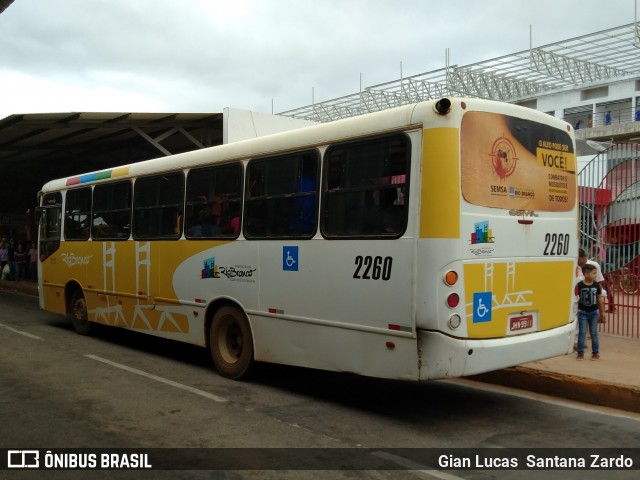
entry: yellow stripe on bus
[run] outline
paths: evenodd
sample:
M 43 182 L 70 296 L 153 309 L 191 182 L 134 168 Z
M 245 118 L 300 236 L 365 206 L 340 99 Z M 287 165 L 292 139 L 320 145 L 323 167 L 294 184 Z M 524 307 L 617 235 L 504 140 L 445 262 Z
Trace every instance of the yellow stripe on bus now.
M 459 184 L 460 172 L 459 160 L 460 156 L 459 143 L 459 130 L 454 128 L 424 129 L 423 136 L 422 180 L 421 198 L 420 238 L 460 238 L 460 188 Z

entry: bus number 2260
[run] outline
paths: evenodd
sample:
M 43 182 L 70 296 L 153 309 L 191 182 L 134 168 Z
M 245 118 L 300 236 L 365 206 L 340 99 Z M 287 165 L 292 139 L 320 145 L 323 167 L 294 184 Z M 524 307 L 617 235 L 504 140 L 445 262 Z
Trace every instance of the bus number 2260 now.
M 545 238 L 546 246 L 544 250 L 544 255 L 567 255 L 569 250 L 570 240 L 569 234 L 560 234 L 552 233 L 554 234 L 546 233 Z
M 377 280 L 381 279 L 386 281 L 390 279 L 392 267 L 392 257 L 387 257 L 383 258 L 379 256 L 356 256 L 355 261 L 356 269 L 352 278 L 358 279 L 371 280 Z

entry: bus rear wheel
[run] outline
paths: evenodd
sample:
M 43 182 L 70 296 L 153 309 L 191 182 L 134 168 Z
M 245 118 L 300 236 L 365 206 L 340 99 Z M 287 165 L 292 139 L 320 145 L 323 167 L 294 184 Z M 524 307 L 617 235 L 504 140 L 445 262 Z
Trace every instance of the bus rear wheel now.
M 228 306 L 223 306 L 214 315 L 209 335 L 209 344 L 212 357 L 215 367 L 222 376 L 233 379 L 239 379 L 247 375 L 253 363 L 253 341 L 250 326 L 245 314 L 236 307 Z
M 92 332 L 93 323 L 89 321 L 86 301 L 82 291 L 77 289 L 72 293 L 69 315 L 75 332 L 81 335 L 88 335 Z

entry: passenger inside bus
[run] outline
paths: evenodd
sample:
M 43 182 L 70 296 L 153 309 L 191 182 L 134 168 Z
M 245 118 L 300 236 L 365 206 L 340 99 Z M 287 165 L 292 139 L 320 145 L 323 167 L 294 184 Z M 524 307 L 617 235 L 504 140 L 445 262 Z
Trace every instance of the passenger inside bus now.
M 315 227 L 316 219 L 316 199 L 314 194 L 316 189 L 316 182 L 313 176 L 303 175 L 300 180 L 300 188 L 299 193 L 305 195 L 300 195 L 293 198 L 292 208 L 289 214 L 289 221 L 288 234 L 301 234 L 306 235 L 312 233 Z
M 220 230 L 221 235 L 232 235 L 236 237 L 239 235 L 240 229 L 240 217 L 236 215 L 231 218 L 228 223 L 226 223 Z
M 189 229 L 188 234 L 193 237 L 211 237 L 220 234 L 220 229 L 218 225 L 219 219 L 215 211 L 217 206 L 212 203 L 207 202 L 208 198 L 203 195 L 199 195 L 198 200 L 203 203 L 194 207 L 194 214 L 195 220 Z
M 83 240 L 87 240 L 89 237 L 89 231 L 86 225 L 86 220 L 84 221 L 77 220 L 78 216 L 67 216 L 65 220 L 65 239 Z

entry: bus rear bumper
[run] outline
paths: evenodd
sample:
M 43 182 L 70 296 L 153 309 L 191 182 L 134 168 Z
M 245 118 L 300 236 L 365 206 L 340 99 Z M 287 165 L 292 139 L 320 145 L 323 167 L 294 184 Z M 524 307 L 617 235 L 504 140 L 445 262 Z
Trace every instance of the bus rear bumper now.
M 470 340 L 451 337 L 435 331 L 418 331 L 418 341 L 420 356 L 419 379 L 423 380 L 467 376 L 487 372 L 570 353 L 572 352 L 575 326 L 575 321 L 567 325 L 553 329 L 524 335 L 493 339 Z

